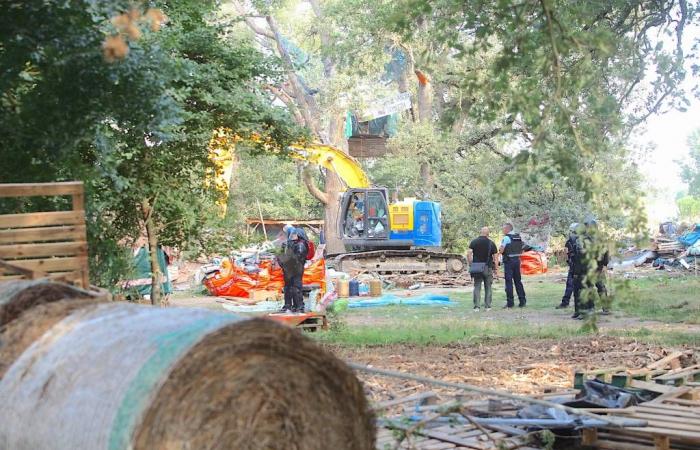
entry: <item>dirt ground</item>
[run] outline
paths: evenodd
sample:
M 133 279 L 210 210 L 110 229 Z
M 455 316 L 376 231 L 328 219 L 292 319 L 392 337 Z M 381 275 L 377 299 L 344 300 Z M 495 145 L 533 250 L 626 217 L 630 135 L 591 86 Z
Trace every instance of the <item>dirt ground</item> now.
M 618 367 L 641 368 L 675 350 L 629 339 L 601 336 L 585 336 L 560 341 L 550 340 L 523 340 L 518 342 L 465 345 L 457 344 L 438 346 L 397 345 L 358 347 L 325 346 L 342 359 L 379 368 L 408 372 L 446 381 L 464 383 L 522 394 L 534 394 L 565 390 L 572 387 L 573 371 Z M 417 391 L 431 390 L 440 392 L 444 390 L 414 382 L 364 374 L 360 375 L 373 402 L 410 394 Z M 683 365 L 689 365 L 695 361 L 687 360 Z

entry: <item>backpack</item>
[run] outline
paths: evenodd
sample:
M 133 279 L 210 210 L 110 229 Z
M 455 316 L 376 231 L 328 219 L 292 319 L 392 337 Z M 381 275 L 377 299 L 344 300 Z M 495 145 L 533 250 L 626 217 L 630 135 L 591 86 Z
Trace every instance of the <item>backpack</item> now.
M 315 245 L 312 240 L 309 240 L 305 241 L 307 247 L 307 251 L 306 260 L 312 260 L 314 257 L 316 252 Z

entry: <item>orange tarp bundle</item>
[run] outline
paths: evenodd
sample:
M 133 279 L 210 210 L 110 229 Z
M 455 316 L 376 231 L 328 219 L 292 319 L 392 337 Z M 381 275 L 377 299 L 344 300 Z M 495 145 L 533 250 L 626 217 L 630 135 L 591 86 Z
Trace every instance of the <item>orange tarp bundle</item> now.
M 521 265 L 521 274 L 526 275 L 542 274 L 547 272 L 547 258 L 545 252 L 527 251 L 520 255 Z
M 258 266 L 260 270 L 256 273 L 249 273 L 243 268 L 232 263 L 230 259 L 226 258 L 222 262 L 220 270 L 212 277 L 204 279 L 204 284 L 212 295 L 249 298 L 251 290 L 267 290 L 281 292 L 284 286 L 283 273 L 281 268 L 270 260 L 261 261 Z M 304 285 L 316 284 L 320 285 L 321 291 L 325 291 L 326 284 L 325 275 L 325 259 L 322 258 L 311 262 L 309 266 L 304 269 L 303 281 Z

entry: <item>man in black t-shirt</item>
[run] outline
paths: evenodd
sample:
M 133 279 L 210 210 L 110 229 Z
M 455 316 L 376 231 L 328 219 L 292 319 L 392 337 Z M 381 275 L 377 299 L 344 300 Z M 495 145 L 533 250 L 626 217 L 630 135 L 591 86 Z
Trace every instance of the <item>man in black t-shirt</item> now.
M 483 282 L 485 291 L 484 304 L 486 311 L 491 310 L 492 290 L 492 283 L 497 270 L 497 261 L 498 249 L 495 243 L 489 239 L 489 227 L 482 227 L 479 237 L 470 242 L 468 257 L 470 263 L 474 262 L 479 263 L 487 263 L 486 269 L 480 274 L 472 274 L 474 281 L 473 302 L 474 300 L 474 310 L 479 312 L 481 285 Z

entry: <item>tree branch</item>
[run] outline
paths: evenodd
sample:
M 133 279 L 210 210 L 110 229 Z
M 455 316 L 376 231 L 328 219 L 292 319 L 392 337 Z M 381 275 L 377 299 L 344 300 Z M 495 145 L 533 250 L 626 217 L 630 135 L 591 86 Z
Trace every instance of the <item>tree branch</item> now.
M 304 183 L 311 195 L 323 204 L 325 205 L 329 203 L 329 198 L 328 194 L 320 190 L 313 179 L 312 174 L 311 168 L 308 166 L 303 169 L 302 178 Z
M 235 1 L 232 3 L 239 14 L 244 20 L 248 27 L 257 34 L 271 39 L 275 39 L 275 36 L 273 32 L 262 27 L 257 24 L 251 17 L 242 5 L 239 2 Z M 254 17 L 263 17 L 257 15 Z

